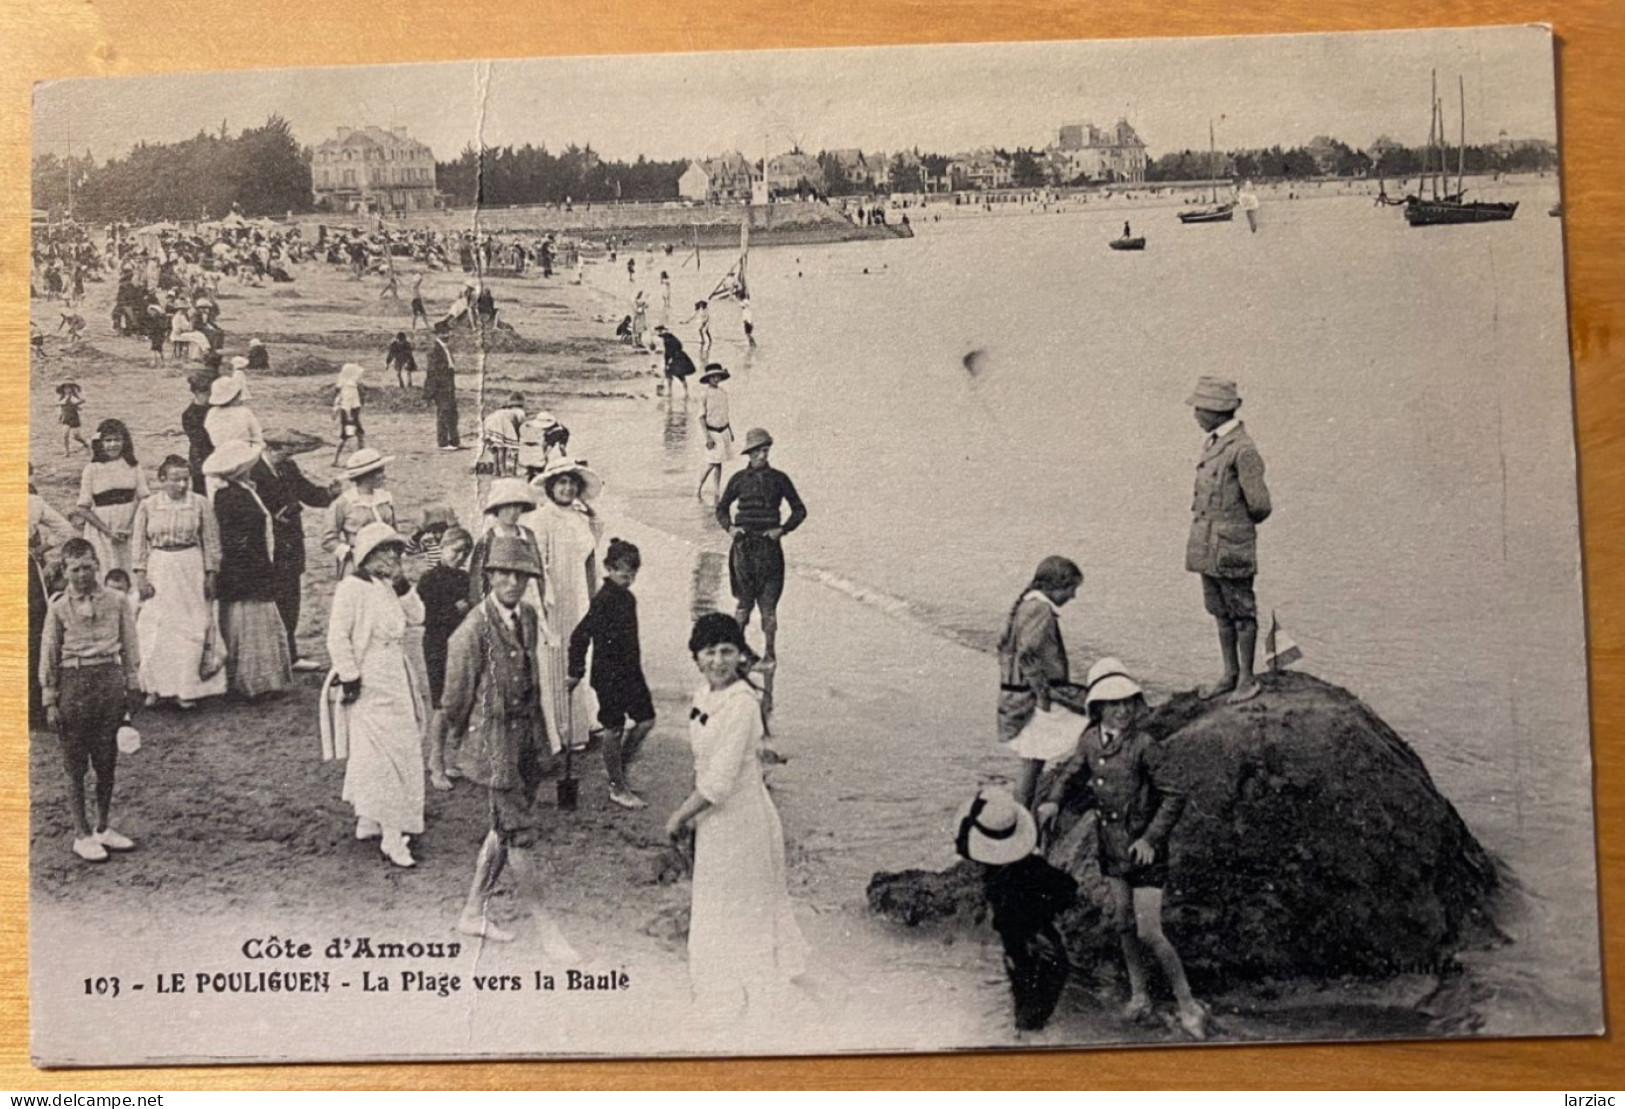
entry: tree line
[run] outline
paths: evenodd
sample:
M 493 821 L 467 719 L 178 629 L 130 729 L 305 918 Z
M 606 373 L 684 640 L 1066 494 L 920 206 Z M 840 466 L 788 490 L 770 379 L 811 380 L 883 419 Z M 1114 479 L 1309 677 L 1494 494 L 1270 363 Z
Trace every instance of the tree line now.
M 110 159 L 98 167 L 88 153 L 84 157 L 37 155 L 32 164 L 33 206 L 59 213 L 71 208 L 76 218 L 89 222 L 192 220 L 223 217 L 236 206 L 246 217 L 282 215 L 311 209 L 310 150 L 301 148 L 285 118 L 272 114 L 263 125 L 230 136 L 224 123 L 218 133 L 203 133 L 178 143 L 138 143 L 125 157 Z
M 640 155 L 635 162 L 606 162 L 589 146 L 569 145 L 555 155 L 544 146 L 531 145 L 477 148 L 469 144 L 455 161 L 437 163 L 437 184 L 448 206 L 554 204 L 614 201 L 664 201 L 678 197 L 677 182 L 689 161 L 654 161 Z

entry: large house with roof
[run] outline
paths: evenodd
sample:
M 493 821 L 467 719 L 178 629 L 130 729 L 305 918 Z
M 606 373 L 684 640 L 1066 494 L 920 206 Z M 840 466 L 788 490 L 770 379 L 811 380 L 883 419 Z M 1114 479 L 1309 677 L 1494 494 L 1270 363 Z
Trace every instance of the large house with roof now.
M 384 128 L 373 126 L 356 128 L 340 126 L 335 137 L 320 144 L 314 151 L 311 165 L 313 197 L 317 206 L 336 211 L 410 211 L 436 208 L 439 204 L 434 155 L 428 146 L 410 137 L 405 127 Z
M 1146 146 L 1126 119 L 1121 119 L 1110 128 L 1099 128 L 1091 124 L 1073 124 L 1060 127 L 1057 142 L 1046 150 L 1050 174 L 1060 185 L 1079 181 L 1144 182 L 1147 164 Z
M 736 151 L 690 163 L 678 179 L 678 193 L 681 198 L 699 203 L 748 202 L 752 199 L 752 182 L 759 174 L 745 157 Z

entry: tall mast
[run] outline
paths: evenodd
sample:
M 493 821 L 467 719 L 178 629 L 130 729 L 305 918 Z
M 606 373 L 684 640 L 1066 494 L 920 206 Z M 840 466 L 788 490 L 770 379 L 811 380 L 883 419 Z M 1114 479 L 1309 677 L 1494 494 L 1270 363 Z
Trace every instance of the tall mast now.
M 1210 117 L 1210 172 L 1211 202 L 1217 205 L 1217 198 L 1216 181 L 1217 169 L 1213 121 Z
M 1458 197 L 1464 194 L 1465 138 L 1465 112 L 1464 83 L 1462 78 L 1458 74 L 1458 87 L 1460 99 L 1460 144 L 1458 148 L 1458 172 L 1457 191 Z
M 1443 168 L 1442 132 L 1437 91 L 1436 69 L 1432 74 L 1429 152 L 1428 166 L 1431 166 L 1432 160 L 1431 156 L 1436 143 L 1439 147 L 1439 169 Z M 1433 193 L 1433 199 L 1439 199 L 1439 173 L 1436 169 L 1430 177 Z

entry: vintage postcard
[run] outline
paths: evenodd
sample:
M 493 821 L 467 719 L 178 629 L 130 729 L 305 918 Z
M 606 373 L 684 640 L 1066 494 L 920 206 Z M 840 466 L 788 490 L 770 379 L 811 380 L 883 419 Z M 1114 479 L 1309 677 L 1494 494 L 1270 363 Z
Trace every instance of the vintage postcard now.
M 1524 26 L 1362 34 L 487 61 L 65 81 L 37 86 L 34 105 L 30 544 L 31 1000 L 34 1061 L 42 1067 L 273 1061 L 772 1054 L 1598 1034 L 1602 1029 L 1596 865 L 1552 34 Z

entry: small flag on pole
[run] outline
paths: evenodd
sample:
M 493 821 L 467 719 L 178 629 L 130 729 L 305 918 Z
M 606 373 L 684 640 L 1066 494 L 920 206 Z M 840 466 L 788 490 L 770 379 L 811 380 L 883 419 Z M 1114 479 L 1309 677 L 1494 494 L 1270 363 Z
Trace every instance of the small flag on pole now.
M 1270 627 L 1266 639 L 1266 652 L 1265 661 L 1271 672 L 1279 673 L 1302 658 L 1302 651 L 1280 626 L 1274 610 L 1272 610 Z

